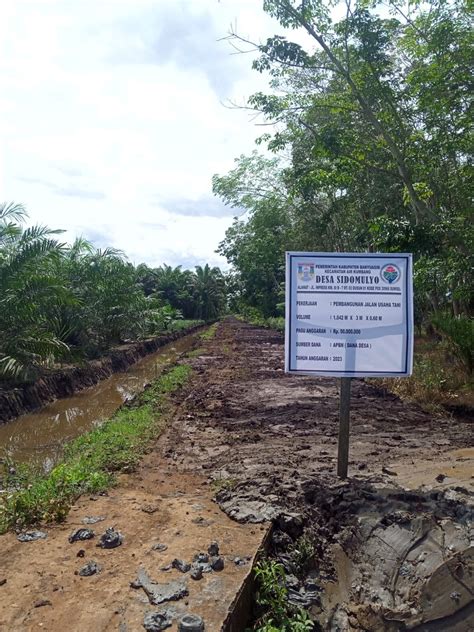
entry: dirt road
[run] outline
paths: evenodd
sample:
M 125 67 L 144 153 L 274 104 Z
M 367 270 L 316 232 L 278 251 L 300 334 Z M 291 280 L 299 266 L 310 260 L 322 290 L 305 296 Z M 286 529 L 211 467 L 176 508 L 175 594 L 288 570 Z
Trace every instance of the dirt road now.
M 283 340 L 280 334 L 228 319 L 219 325 L 216 337 L 202 344 L 205 348 L 191 360 L 196 374 L 177 402 L 177 411 L 137 474 L 126 477 L 112 493 L 113 511 L 107 508 L 108 499 L 81 499 L 72 515 L 77 524 L 80 516 L 107 512 L 125 533 L 134 533 L 141 544 L 115 559 L 112 576 L 118 581 L 105 591 L 103 575 L 94 589 L 84 581 L 72 581 L 74 563 L 64 535 L 74 522 L 52 531 L 60 533 L 48 551 L 35 558 L 34 567 L 43 582 L 33 581 L 30 565 L 36 553 L 42 543 L 19 544 L 11 534 L 0 539 L 0 577 L 8 580 L 0 589 L 0 626 L 1 630 L 66 629 L 53 621 L 65 622 L 72 611 L 82 614 L 81 626 L 68 629 L 112 630 L 125 621 L 128 605 L 134 631 L 139 629 L 139 608 L 130 596 L 129 584 L 151 541 L 176 528 L 176 516 L 182 516 L 182 533 L 194 528 L 185 518 L 199 502 L 219 522 L 219 510 L 207 503 L 215 490 L 219 507 L 232 519 L 244 523 L 240 548 L 250 550 L 258 541 L 258 522 L 274 521 L 273 550 L 286 567 L 291 581 L 291 594 L 309 609 L 323 630 L 415 631 L 467 632 L 474 629 L 472 524 L 474 459 L 472 423 L 428 414 L 360 381 L 353 381 L 350 477 L 345 483 L 335 478 L 338 398 L 336 380 L 285 375 L 283 371 Z M 162 485 L 170 489 L 171 498 L 187 497 L 185 510 L 163 505 L 166 511 L 151 514 L 160 517 L 159 528 L 146 514 L 139 529 L 136 524 L 138 510 L 159 493 Z M 294 577 L 287 546 L 305 532 L 314 545 L 314 557 L 304 577 Z M 229 554 L 241 555 L 232 542 L 230 522 L 221 524 Z M 49 580 L 44 579 L 60 559 L 68 573 Z M 33 600 L 37 590 L 50 605 L 34 608 Z M 67 574 L 67 598 L 59 596 Z M 114 605 L 111 614 L 103 602 L 108 598 Z M 197 489 L 201 489 L 201 501 L 196 500 Z M 102 612 L 102 619 L 94 618 L 94 612 Z M 189 531 L 188 543 L 196 537 Z

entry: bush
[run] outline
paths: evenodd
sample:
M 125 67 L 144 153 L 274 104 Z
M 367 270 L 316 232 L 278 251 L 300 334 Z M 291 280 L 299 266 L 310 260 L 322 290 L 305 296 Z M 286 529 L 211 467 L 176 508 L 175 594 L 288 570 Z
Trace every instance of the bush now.
M 444 338 L 448 343 L 452 351 L 462 364 L 470 376 L 472 374 L 474 363 L 474 323 L 472 319 L 467 317 L 452 317 L 446 314 L 438 313 L 432 317 L 432 324 Z
M 272 329 L 279 331 L 284 331 L 285 327 L 285 318 L 281 316 L 269 317 L 264 317 L 260 311 L 256 308 L 246 307 L 238 317 L 245 321 L 255 325 Z
M 258 632 L 310 632 L 315 628 L 306 610 L 292 606 L 288 601 L 288 591 L 286 587 L 286 575 L 283 566 L 276 561 L 263 559 L 255 566 L 255 574 L 258 584 L 258 589 L 256 599 L 258 605 L 263 609 L 264 613 L 257 622 L 254 629 Z

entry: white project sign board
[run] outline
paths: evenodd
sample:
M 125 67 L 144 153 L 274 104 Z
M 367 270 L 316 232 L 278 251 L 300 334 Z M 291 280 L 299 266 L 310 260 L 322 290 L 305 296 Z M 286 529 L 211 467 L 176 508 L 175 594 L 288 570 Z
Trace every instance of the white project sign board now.
M 412 371 L 413 353 L 413 313 L 412 254 L 378 254 L 286 252 L 286 325 L 285 370 L 292 373 L 312 374 L 341 377 L 388 376 L 398 377 L 410 375 Z

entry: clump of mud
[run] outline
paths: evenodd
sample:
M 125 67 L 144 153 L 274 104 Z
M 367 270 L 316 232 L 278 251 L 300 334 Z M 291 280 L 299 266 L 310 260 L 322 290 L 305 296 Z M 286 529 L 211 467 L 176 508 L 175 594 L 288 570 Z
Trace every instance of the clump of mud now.
M 289 579 L 289 596 L 297 603 L 307 608 L 322 630 L 344 632 L 360 630 L 397 632 L 403 630 L 468 632 L 474 630 L 474 563 L 472 494 L 463 488 L 434 491 L 409 492 L 395 487 L 380 477 L 342 482 L 319 478 L 302 481 L 290 511 L 284 496 L 274 488 L 273 502 L 268 503 L 250 481 L 234 490 L 220 492 L 216 499 L 223 510 L 236 520 L 255 522 L 271 519 L 276 527 L 273 537 L 273 556 L 282 563 Z M 310 571 L 296 579 L 299 570 L 294 561 L 298 538 L 303 531 L 312 543 L 313 558 Z

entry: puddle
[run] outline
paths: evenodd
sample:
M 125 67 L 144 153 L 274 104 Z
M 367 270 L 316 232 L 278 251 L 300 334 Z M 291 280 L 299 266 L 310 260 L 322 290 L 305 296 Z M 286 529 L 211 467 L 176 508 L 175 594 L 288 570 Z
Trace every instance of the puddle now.
M 27 462 L 43 467 L 45 471 L 49 471 L 61 457 L 64 444 L 78 436 L 92 429 L 110 416 L 125 402 L 141 391 L 147 383 L 159 376 L 166 367 L 174 363 L 181 354 L 191 349 L 196 335 L 188 335 L 164 346 L 154 353 L 146 356 L 130 367 L 126 372 L 116 373 L 92 387 L 85 389 L 70 397 L 57 400 L 35 412 L 21 416 L 0 426 L 0 458 L 5 456 L 19 463 Z

